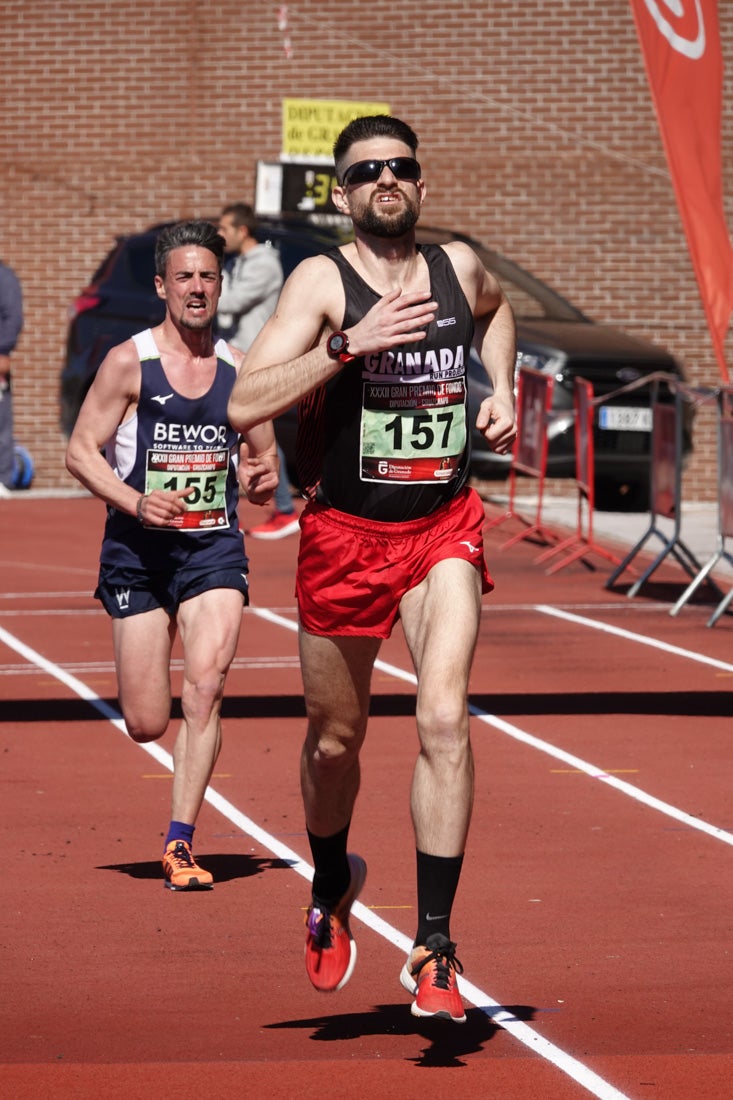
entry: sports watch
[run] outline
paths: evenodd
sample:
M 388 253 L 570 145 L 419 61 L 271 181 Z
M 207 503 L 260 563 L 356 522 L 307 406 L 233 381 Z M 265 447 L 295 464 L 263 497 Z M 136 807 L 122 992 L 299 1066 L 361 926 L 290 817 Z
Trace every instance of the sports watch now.
M 342 331 L 336 331 L 329 336 L 326 345 L 327 353 L 331 359 L 338 360 L 344 363 L 351 361 L 356 357 L 348 352 L 349 342 L 347 335 Z

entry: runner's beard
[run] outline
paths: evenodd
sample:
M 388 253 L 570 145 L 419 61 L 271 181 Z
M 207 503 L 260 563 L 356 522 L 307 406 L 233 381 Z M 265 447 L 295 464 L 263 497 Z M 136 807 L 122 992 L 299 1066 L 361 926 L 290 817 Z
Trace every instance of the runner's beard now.
M 196 331 L 201 331 L 211 327 L 212 323 L 212 316 L 208 308 L 200 314 L 189 315 L 185 308 L 184 309 L 181 318 L 181 326 Z
M 409 232 L 417 222 L 419 215 L 419 206 L 410 202 L 405 197 L 405 204 L 399 208 L 399 213 L 390 215 L 378 209 L 376 205 L 370 204 L 361 211 L 352 214 L 352 221 L 357 228 L 370 235 L 385 238 L 398 238 Z

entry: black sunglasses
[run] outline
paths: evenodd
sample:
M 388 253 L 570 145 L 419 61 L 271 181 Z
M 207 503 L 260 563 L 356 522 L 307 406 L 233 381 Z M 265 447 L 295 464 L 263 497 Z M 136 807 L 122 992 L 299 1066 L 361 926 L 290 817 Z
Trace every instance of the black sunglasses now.
M 421 169 L 417 160 L 410 157 L 396 157 L 384 160 L 374 159 L 356 162 L 348 167 L 344 173 L 341 186 L 354 185 L 377 181 L 380 177 L 384 168 L 388 167 L 397 180 L 418 181 L 421 177 Z

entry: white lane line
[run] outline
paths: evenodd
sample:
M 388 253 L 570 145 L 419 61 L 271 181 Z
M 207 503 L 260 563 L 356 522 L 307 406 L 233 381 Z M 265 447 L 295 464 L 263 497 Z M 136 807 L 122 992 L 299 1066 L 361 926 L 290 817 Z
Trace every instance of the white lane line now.
M 230 667 L 234 671 L 258 669 L 300 669 L 300 663 L 297 656 L 264 656 L 251 658 L 235 657 Z M 114 661 L 90 661 L 81 663 L 65 662 L 57 666 L 73 674 L 92 675 L 115 673 Z M 0 663 L 0 676 L 38 676 L 39 669 L 29 666 L 27 662 L 21 663 Z M 182 671 L 184 665 L 182 658 L 173 658 L 169 664 L 173 672 Z
M 42 599 L 49 602 L 83 598 L 92 601 L 91 590 L 79 591 L 56 591 L 52 592 L 0 592 L 0 609 L 4 601 L 27 601 Z M 22 607 L 1 609 L 0 614 L 5 617 L 49 614 L 69 616 L 75 616 L 79 614 L 97 614 L 106 622 L 107 618 L 101 606 L 95 601 L 87 607 L 54 609 L 50 607 L 27 610 Z M 557 606 L 578 610 L 619 612 L 623 614 L 629 609 L 628 603 L 621 604 L 617 601 L 599 602 L 565 603 Z M 505 604 L 498 602 L 482 604 L 482 615 L 494 615 L 498 612 L 537 611 L 537 603 L 517 603 Z M 669 609 L 669 602 L 646 600 L 633 608 L 635 614 L 654 613 Z M 272 609 L 297 615 L 297 609 L 294 605 Z M 255 612 L 251 606 L 244 609 L 244 616 Z
M 664 801 L 586 761 L 503 720 L 471 704 L 470 713 L 486 724 L 529 746 L 569 765 L 600 781 L 644 805 L 729 845 L 733 845 L 733 833 L 694 816 Z M 413 684 L 417 683 L 415 674 L 377 659 L 376 667 L 396 678 Z M 260 617 L 287 627 L 292 630 L 297 630 L 297 624 L 289 620 L 282 619 L 269 610 L 254 610 Z M 667 647 L 681 655 L 700 660 L 708 660 L 693 651 L 680 650 L 675 647 Z M 576 616 L 569 617 L 582 625 L 599 625 Z M 630 635 L 632 640 L 643 640 L 651 644 L 653 640 L 640 635 Z M 536 609 L 553 614 L 556 609 L 542 605 Z M 721 662 L 716 662 L 717 666 L 733 669 L 733 665 L 726 666 Z M 614 632 L 616 628 L 607 628 Z M 563 612 L 559 617 L 566 617 Z
M 688 827 L 702 832 L 729 845 L 733 845 L 733 833 L 691 815 L 680 809 L 613 775 L 609 774 L 596 766 L 493 715 L 471 706 L 470 711 L 474 716 L 518 741 L 561 761 L 648 807 L 676 820 Z
M 461 994 L 523 1045 L 552 1064 L 600 1100 L 629 1100 L 631 1099 L 571 1055 L 547 1040 L 478 987 L 460 975 L 458 981 Z M 291 864 L 291 868 L 310 883 L 314 869 L 294 851 L 269 834 L 210 786 L 204 798 L 235 826 L 278 858 Z M 117 729 L 126 734 L 125 724 L 119 713 L 99 698 L 82 682 L 45 658 L 0 627 L 0 641 L 29 661 L 53 676 L 100 712 Z M 412 940 L 357 901 L 351 910 L 355 917 L 407 956 L 412 946 Z M 173 768 L 172 756 L 154 742 L 137 745 L 170 772 Z M 297 624 L 267 612 L 255 611 L 261 617 L 297 631 Z
M 91 589 L 81 591 L 62 591 L 44 592 L 40 591 L 22 592 L 3 592 L 0 596 L 0 600 L 19 600 L 23 601 L 40 599 L 49 600 L 61 600 L 81 598 L 87 599 L 91 598 Z
M 633 632 L 585 617 L 577 615 L 549 605 L 536 605 L 536 610 L 547 615 L 641 644 L 699 663 L 727 672 L 733 672 L 733 664 L 709 657 L 696 651 L 682 648 L 651 637 Z

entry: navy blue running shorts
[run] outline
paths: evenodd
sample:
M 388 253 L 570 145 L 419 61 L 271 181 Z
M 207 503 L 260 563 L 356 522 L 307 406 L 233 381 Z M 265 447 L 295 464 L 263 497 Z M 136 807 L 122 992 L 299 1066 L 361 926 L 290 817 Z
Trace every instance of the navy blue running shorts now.
M 195 569 L 177 569 L 169 572 L 154 574 L 138 570 L 112 568 L 101 566 L 95 597 L 100 600 L 108 614 L 113 618 L 123 618 L 159 608 L 163 608 L 171 617 L 175 614 L 179 604 L 206 591 L 218 588 L 235 589 L 243 594 L 245 607 L 249 604 L 247 575 L 242 569 L 234 567 L 219 568 L 215 570 Z

